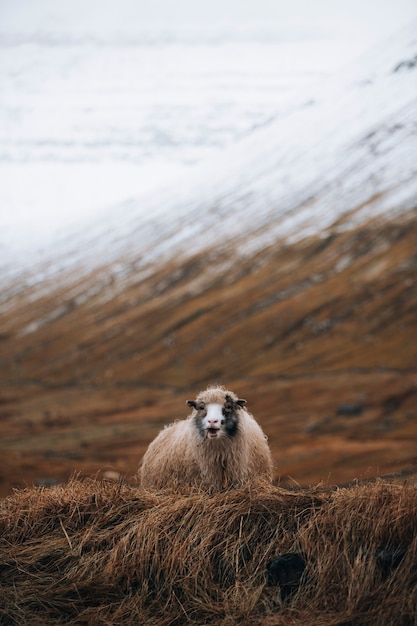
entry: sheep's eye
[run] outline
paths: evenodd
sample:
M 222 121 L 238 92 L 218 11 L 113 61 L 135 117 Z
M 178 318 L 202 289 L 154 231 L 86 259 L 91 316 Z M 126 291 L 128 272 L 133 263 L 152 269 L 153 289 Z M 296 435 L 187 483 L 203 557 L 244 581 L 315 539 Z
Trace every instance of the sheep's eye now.
M 225 403 L 224 407 L 224 411 L 229 412 L 231 412 L 233 408 L 232 404 L 230 403 Z
M 199 405 L 198 403 L 197 409 L 200 411 L 204 411 L 205 409 L 205 403 L 200 403 Z

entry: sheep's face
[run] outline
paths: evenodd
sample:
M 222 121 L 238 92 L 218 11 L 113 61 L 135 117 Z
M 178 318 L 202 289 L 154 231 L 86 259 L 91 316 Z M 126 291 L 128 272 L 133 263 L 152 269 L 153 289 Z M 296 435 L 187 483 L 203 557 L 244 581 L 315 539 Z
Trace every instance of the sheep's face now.
M 202 401 L 187 401 L 188 406 L 193 407 L 196 411 L 194 418 L 197 429 L 202 438 L 212 440 L 219 439 L 225 437 L 233 438 L 238 431 L 239 423 L 239 412 L 245 403 L 245 400 L 234 400 L 227 394 L 223 405 L 218 403 L 206 403 Z

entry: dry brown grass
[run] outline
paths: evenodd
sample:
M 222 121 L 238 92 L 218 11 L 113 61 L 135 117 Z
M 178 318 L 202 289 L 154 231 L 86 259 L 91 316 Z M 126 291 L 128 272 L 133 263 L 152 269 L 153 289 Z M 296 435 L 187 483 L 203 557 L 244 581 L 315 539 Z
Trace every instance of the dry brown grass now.
M 324 488 L 296 492 L 270 487 L 260 492 L 244 489 L 208 496 L 197 491 L 177 493 L 150 493 L 132 485 L 73 479 L 67 486 L 19 491 L 0 503 L 0 571 L 2 583 L 0 591 L 0 624 L 93 624 L 170 626 L 182 624 L 243 625 L 350 625 L 407 626 L 417 623 L 417 492 L 416 487 L 394 485 L 381 482 L 334 491 Z M 287 551 L 302 551 L 307 557 L 306 579 L 295 596 L 281 601 L 278 588 L 266 586 L 266 565 L 271 558 Z M 374 555 L 378 547 L 399 547 L 407 551 L 399 567 L 383 578 Z

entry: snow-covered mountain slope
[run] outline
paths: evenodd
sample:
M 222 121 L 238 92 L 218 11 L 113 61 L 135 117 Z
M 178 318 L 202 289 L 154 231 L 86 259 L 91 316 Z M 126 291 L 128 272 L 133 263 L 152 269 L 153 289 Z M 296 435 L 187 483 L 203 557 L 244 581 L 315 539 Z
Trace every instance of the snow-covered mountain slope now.
M 88 271 L 102 264 L 138 260 L 140 265 L 169 258 L 173 255 L 194 253 L 205 247 L 222 247 L 232 238 L 244 255 L 280 239 L 295 241 L 313 233 L 323 233 L 337 222 L 339 230 L 373 217 L 391 215 L 415 208 L 417 195 L 417 22 L 372 50 L 340 75 L 316 85 L 316 99 L 304 103 L 225 150 L 220 159 L 203 163 L 191 177 L 184 177 L 157 193 L 113 207 L 99 222 L 86 223 L 82 230 L 55 244 L 39 264 L 38 278 L 49 271 L 79 265 Z
M 175 210 L 164 211 L 163 221 L 171 221 L 176 234 L 170 236 L 171 244 L 189 249 L 194 239 L 200 247 L 203 241 L 216 243 L 250 233 L 251 247 L 266 245 L 262 236 L 256 244 L 252 235 L 265 227 L 269 241 L 279 237 L 298 239 L 308 233 L 323 231 L 344 214 L 361 207 L 355 214 L 355 220 L 364 219 L 391 211 L 402 211 L 412 207 L 417 197 L 417 130 L 415 122 L 417 118 L 417 23 L 410 29 L 375 49 L 342 76 L 320 86 L 317 99 L 304 105 L 226 151 L 221 161 L 201 170 L 197 184 L 179 192 Z M 167 245 L 161 242 L 159 251 Z M 182 224 L 187 227 L 178 233 Z
M 19 251 L 28 256 L 79 222 L 129 198 L 141 198 L 185 174 L 192 177 L 194 165 L 217 155 L 227 146 L 290 109 L 309 91 L 316 78 L 325 76 L 358 53 L 356 39 L 350 43 L 337 39 L 317 41 L 307 37 L 301 42 L 289 29 L 284 42 L 277 32 L 274 40 L 234 41 L 232 31 L 212 41 L 189 41 L 185 33 L 170 40 L 157 30 L 143 31 L 133 41 L 128 37 L 114 40 L 111 35 L 98 42 L 93 36 L 80 41 L 75 37 L 36 35 L 22 40 L 17 36 L 2 37 L 0 20 L 0 257 L 13 256 Z

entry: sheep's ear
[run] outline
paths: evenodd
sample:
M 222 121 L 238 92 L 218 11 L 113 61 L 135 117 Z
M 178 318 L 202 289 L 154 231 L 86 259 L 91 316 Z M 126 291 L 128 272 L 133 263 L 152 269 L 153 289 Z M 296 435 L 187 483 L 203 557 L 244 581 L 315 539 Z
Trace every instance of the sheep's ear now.
M 247 401 L 243 399 L 239 399 L 236 401 L 236 405 L 237 404 L 242 408 L 247 402 Z
M 189 407 L 196 408 L 197 408 L 197 405 L 195 401 L 193 400 L 187 400 L 186 403 Z

